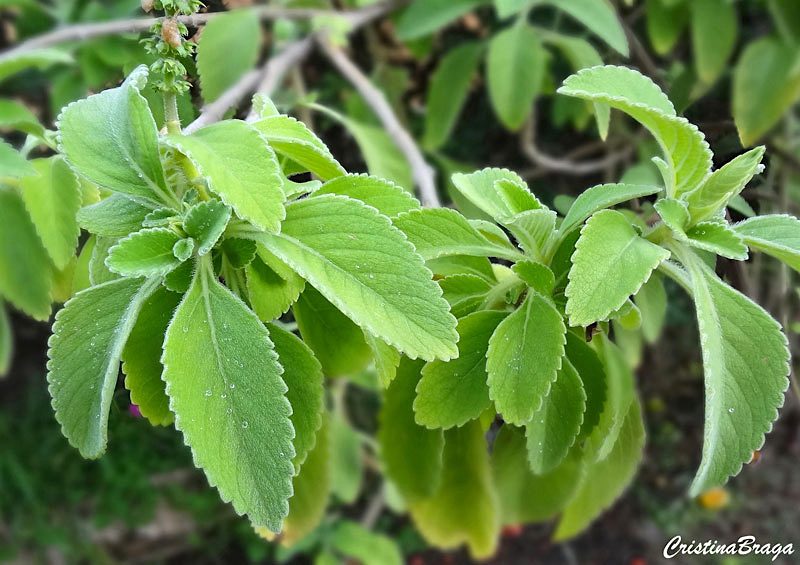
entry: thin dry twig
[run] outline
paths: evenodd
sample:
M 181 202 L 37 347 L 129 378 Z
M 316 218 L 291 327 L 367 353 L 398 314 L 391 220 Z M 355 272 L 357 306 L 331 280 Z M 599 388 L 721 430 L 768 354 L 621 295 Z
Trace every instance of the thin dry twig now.
M 629 145 L 618 151 L 610 153 L 604 157 L 592 160 L 577 161 L 567 157 L 560 158 L 547 154 L 536 145 L 536 120 L 534 111 L 520 133 L 520 150 L 530 161 L 540 168 L 550 172 L 556 172 L 574 176 L 584 176 L 602 172 L 623 160 L 629 158 L 634 149 L 633 145 Z
M 405 157 L 411 167 L 412 175 L 419 191 L 420 199 L 425 206 L 434 207 L 440 207 L 441 203 L 436 190 L 434 170 L 426 161 L 421 151 L 412 137 L 399 121 L 382 91 L 376 87 L 358 66 L 337 46 L 333 45 L 327 37 L 320 35 L 317 42 L 325 54 L 333 64 L 352 84 L 379 119 L 392 140 Z

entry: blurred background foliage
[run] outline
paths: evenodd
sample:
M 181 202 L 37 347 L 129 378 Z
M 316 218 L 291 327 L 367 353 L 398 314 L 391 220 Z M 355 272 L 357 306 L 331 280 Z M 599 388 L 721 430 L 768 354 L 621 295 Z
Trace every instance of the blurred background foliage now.
M 207 13 L 229 11 L 196 28 L 197 61 L 186 61 L 193 89 L 178 101 L 182 122 L 188 125 L 206 108 L 262 75 L 269 62 L 324 28 L 380 91 L 436 171 L 438 199 L 477 219 L 482 214 L 460 198 L 448 181 L 452 173 L 495 165 L 519 171 L 539 197 L 562 212 L 585 187 L 608 181 L 660 182 L 650 159 L 657 150 L 633 123 L 581 101 L 553 94 L 563 78 L 579 69 L 608 62 L 636 67 L 663 87 L 679 111 L 704 132 L 720 164 L 759 142 L 767 145 L 767 172 L 751 184 L 736 203 L 735 214 L 800 210 L 800 129 L 796 112 L 800 93 L 800 1 L 777 0 L 420 0 L 388 6 L 367 0 L 277 0 L 268 4 L 246 0 L 208 0 Z M 117 393 L 110 453 L 100 461 L 84 461 L 64 441 L 52 416 L 44 379 L 46 326 L 0 303 L 0 440 L 0 559 L 15 562 L 176 562 L 287 561 L 329 563 L 449 562 L 427 546 L 408 520 L 391 484 L 381 481 L 375 438 L 380 397 L 362 333 L 311 289 L 304 292 L 299 306 L 335 330 L 335 337 L 297 316 L 298 328 L 332 377 L 332 416 L 324 429 L 331 467 L 315 479 L 322 500 L 313 523 L 297 525 L 281 544 L 267 543 L 209 490 L 175 433 L 146 425 L 122 388 Z M 650 440 L 644 467 L 630 493 L 581 539 L 557 547 L 549 543 L 550 526 L 506 527 L 496 563 L 527 561 L 586 563 L 657 561 L 665 540 L 677 534 L 696 539 L 734 539 L 744 533 L 783 543 L 800 516 L 800 474 L 793 472 L 800 450 L 798 401 L 792 395 L 762 454 L 724 491 L 691 501 L 684 494 L 700 452 L 703 407 L 700 362 L 691 306 L 681 291 L 667 284 L 668 301 L 661 344 L 645 345 L 648 335 L 615 327 L 616 338 L 638 375 Z M 77 37 L 15 55 L 14 47 L 48 32 L 144 17 L 139 0 L 0 0 L 0 129 L 0 166 L 11 167 L 7 154 L 15 148 L 32 157 L 48 154 L 57 113 L 67 103 L 118 83 L 136 64 L 151 62 L 136 30 Z M 410 188 L 415 184 L 413 169 L 366 97 L 317 50 L 306 48 L 271 94 L 277 106 L 312 126 L 347 170 L 372 172 Z M 29 280 L 46 280 L 51 302 L 58 304 L 86 283 L 73 277 L 76 263 L 91 260 L 91 249 L 57 265 L 42 251 L 40 259 L 15 256 L 15 238 L 37 239 L 35 213 L 0 226 L 0 282 L 13 268 Z M 798 331 L 796 274 L 757 254 L 748 264 L 722 262 L 720 268 L 737 287 L 770 310 L 787 327 L 795 351 Z M 382 16 L 355 28 L 333 12 L 376 9 Z M 247 89 L 222 110 L 243 117 L 249 109 Z M 151 88 L 145 92 L 159 124 L 164 123 L 160 94 Z

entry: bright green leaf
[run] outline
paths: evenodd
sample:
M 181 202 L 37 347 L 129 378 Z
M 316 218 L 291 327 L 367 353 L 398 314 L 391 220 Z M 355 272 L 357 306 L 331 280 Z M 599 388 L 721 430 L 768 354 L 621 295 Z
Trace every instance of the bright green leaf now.
M 179 265 L 181 261 L 173 255 L 173 247 L 180 239 L 178 235 L 166 228 L 147 228 L 134 233 L 121 240 L 109 249 L 109 254 L 105 261 L 106 266 L 113 272 L 125 276 L 143 276 L 164 275 Z
M 570 15 L 623 56 L 627 57 L 629 53 L 628 44 L 624 30 L 612 4 L 606 0 L 545 0 L 550 4 L 557 7 Z
M 94 204 L 81 208 L 77 213 L 77 220 L 81 227 L 91 233 L 99 236 L 114 237 L 124 237 L 141 228 L 146 216 L 152 212 L 152 208 L 143 205 L 121 194 L 114 194 Z
M 231 209 L 221 202 L 212 200 L 199 203 L 191 208 L 184 217 L 183 228 L 186 233 L 198 242 L 198 254 L 202 256 L 209 252 L 220 238 L 226 227 L 231 215 Z
M 800 272 L 800 220 L 790 215 L 775 214 L 756 217 L 746 220 L 735 225 L 734 230 L 743 237 L 745 243 L 752 248 L 766 253 L 780 260 L 796 271 Z
M 573 203 L 558 230 L 563 234 L 567 233 L 598 211 L 634 199 L 652 195 L 660 191 L 661 187 L 655 186 L 624 184 L 613 183 L 597 185 L 589 188 L 579 195 Z
M 469 12 L 481 4 L 485 0 L 427 0 L 423 2 L 413 2 L 402 14 L 399 19 L 396 30 L 399 38 L 405 41 L 422 37 L 430 34 L 445 26 L 456 19 Z
M 246 270 L 248 295 L 249 301 L 253 309 L 262 321 L 270 321 L 285 313 L 296 300 L 305 287 L 305 281 L 300 277 L 289 267 L 273 255 L 262 246 L 257 246 L 257 257 L 247 265 Z
M 347 174 L 328 181 L 315 193 L 316 195 L 331 194 L 338 194 L 359 200 L 375 208 L 383 214 L 391 218 L 403 213 L 420 208 L 420 202 L 409 192 L 391 181 L 363 174 Z

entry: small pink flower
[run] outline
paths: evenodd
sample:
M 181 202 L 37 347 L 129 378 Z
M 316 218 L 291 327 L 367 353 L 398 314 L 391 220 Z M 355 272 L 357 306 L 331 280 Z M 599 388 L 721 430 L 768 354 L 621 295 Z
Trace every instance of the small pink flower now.
M 141 418 L 142 416 L 141 412 L 138 405 L 132 403 L 129 407 L 129 413 L 135 418 Z

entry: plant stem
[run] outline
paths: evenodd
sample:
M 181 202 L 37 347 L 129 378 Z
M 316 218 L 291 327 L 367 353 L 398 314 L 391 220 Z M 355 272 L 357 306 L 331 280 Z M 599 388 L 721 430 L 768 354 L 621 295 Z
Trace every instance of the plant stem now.
M 171 91 L 163 91 L 164 101 L 165 123 L 168 133 L 173 134 L 181 134 L 181 129 L 180 118 L 178 113 L 177 102 L 177 98 L 175 92 Z

